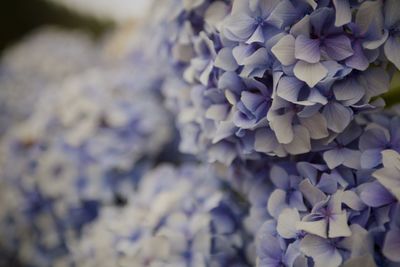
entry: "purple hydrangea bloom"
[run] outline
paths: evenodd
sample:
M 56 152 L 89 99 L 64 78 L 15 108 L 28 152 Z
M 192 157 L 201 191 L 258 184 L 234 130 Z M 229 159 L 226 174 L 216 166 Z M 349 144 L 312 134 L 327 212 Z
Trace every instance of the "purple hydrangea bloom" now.
M 163 165 L 146 174 L 139 186 L 138 191 L 130 200 L 128 206 L 118 210 L 104 210 L 99 220 L 85 230 L 85 237 L 78 244 L 70 243 L 75 252 L 73 256 L 78 265 L 107 264 L 111 266 L 118 264 L 122 266 L 247 266 L 243 251 L 245 241 L 245 234 L 241 227 L 241 221 L 244 211 L 242 206 L 234 202 L 226 192 L 221 191 L 221 185 L 215 176 L 210 166 L 185 165 L 179 168 L 175 168 L 169 165 Z
M 11 253 L 16 253 L 19 259 L 34 266 L 53 266 L 58 262 L 69 262 L 67 241 L 79 237 L 83 226 L 96 218 L 101 206 L 123 204 L 126 196 L 130 194 L 142 171 L 150 166 L 169 140 L 170 134 L 169 117 L 160 104 L 157 93 L 159 81 L 148 79 L 140 72 L 133 72 L 113 66 L 112 70 L 104 67 L 93 69 L 59 83 L 58 90 L 43 97 L 27 120 L 12 127 L 2 140 L 1 151 L 1 180 L 5 188 L 4 199 L 0 220 L 6 233 L 10 238 L 0 240 Z
M 168 36 L 164 43 L 175 73 L 174 82 L 165 84 L 164 90 L 168 103 L 174 103 L 174 110 L 178 115 L 177 124 L 182 137 L 181 151 L 198 155 L 211 161 L 218 161 L 229 165 L 236 160 L 259 159 L 266 155 L 282 157 L 303 154 L 317 149 L 321 143 L 328 144 L 347 129 L 357 113 L 383 106 L 382 100 L 376 99 L 389 89 L 390 76 L 386 69 L 386 59 L 381 53 L 387 30 L 382 15 L 391 2 L 382 4 L 378 1 L 312 1 L 290 0 L 280 1 L 264 0 L 256 1 L 235 0 L 231 1 L 201 1 L 189 7 L 181 3 L 174 6 L 177 12 L 167 18 L 161 14 L 159 19 L 167 28 Z M 341 165 L 344 161 L 329 165 Z
M 101 50 L 90 38 L 82 33 L 74 31 L 67 31 L 60 29 L 49 27 L 45 27 L 26 37 L 20 42 L 4 51 L 0 64 L 0 134 L 4 134 L 9 127 L 29 117 L 35 103 L 45 94 L 53 88 L 51 85 L 66 77 L 80 72 L 88 68 L 102 63 Z

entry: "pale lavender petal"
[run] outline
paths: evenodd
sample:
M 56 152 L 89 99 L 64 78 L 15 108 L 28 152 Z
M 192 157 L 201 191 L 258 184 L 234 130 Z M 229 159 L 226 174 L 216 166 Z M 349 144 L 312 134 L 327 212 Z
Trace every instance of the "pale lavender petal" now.
M 340 27 L 338 26 L 342 26 L 350 22 L 352 17 L 351 12 L 350 5 L 348 0 L 333 0 L 333 4 L 334 4 L 336 10 L 335 14 L 336 14 L 335 22 L 335 26 Z
M 319 189 L 313 185 L 311 184 L 309 179 L 306 179 L 302 181 L 299 186 L 299 189 L 302 193 L 305 199 L 313 206 L 318 203 L 326 199 L 326 195 Z
M 358 150 L 354 150 L 346 148 L 344 148 L 343 150 L 342 148 L 343 165 L 350 168 L 356 169 L 360 169 L 361 165 L 361 159 L 360 161 L 361 156 L 361 152 Z
M 300 120 L 301 124 L 307 128 L 309 132 L 312 139 L 321 139 L 327 137 L 329 134 L 327 127 L 327 122 L 325 118 L 322 114 L 318 113 L 317 113 L 307 118 L 300 118 Z
M 255 136 L 255 142 L 254 147 L 255 151 L 260 152 L 266 153 L 270 153 L 276 149 L 278 145 L 278 142 L 275 136 L 275 135 L 270 129 L 266 128 L 261 128 L 256 131 Z
M 231 165 L 231 164 L 238 154 L 233 146 L 227 143 L 221 142 L 214 145 L 210 148 L 208 152 L 209 154 L 209 161 L 212 162 L 221 162 L 225 164 L 227 166 Z
M 261 26 L 258 26 L 254 32 L 246 42 L 247 44 L 256 43 L 264 43 L 265 41 L 263 29 Z
M 348 191 L 344 191 L 343 196 L 342 202 L 349 207 L 354 210 L 360 211 L 364 209 L 366 207 L 359 196 L 353 191 L 347 190 Z
M 389 259 L 395 262 L 400 262 L 400 229 L 391 229 L 386 235 L 382 251 L 385 256 Z
M 389 37 L 386 42 L 384 46 L 384 51 L 387 58 L 390 61 L 395 65 L 398 70 L 400 70 L 400 39 L 397 37 Z
M 294 68 L 294 73 L 297 78 L 307 83 L 309 87 L 313 87 L 324 78 L 328 75 L 328 70 L 320 63 L 311 64 L 303 61 L 298 61 L 300 62 L 297 62 Z
M 353 113 L 349 108 L 345 107 L 339 103 L 335 102 L 333 102 L 326 105 L 323 110 L 323 114 L 327 120 L 328 126 L 329 129 L 337 133 L 339 133 L 343 131 L 349 124 L 351 120 Z
M 273 191 L 268 200 L 267 209 L 270 214 L 275 218 L 278 218 L 279 215 L 283 209 L 288 208 L 288 206 L 286 202 L 286 192 L 280 189 L 275 189 L 277 190 Z
M 229 107 L 227 104 L 214 104 L 209 107 L 206 112 L 205 117 L 209 119 L 220 121 L 224 120 L 228 114 L 230 108 Z
M 342 261 L 342 257 L 335 247 L 330 244 L 329 240 L 327 240 L 318 236 L 312 235 L 307 235 L 301 242 L 301 251 L 307 256 L 311 257 L 315 262 L 316 266 L 332 267 L 336 267 L 340 265 Z
M 212 3 L 208 8 L 205 14 L 205 22 L 212 27 L 219 30 L 220 26 L 221 23 L 228 13 L 229 9 L 228 5 L 221 1 L 217 1 L 217 2 Z
M 344 159 L 342 153 L 342 149 L 333 149 L 323 153 L 323 157 L 325 161 L 330 169 L 333 169 L 343 164 Z
M 285 76 L 280 79 L 276 89 L 277 95 L 286 100 L 293 103 L 296 103 L 298 99 L 298 95 L 304 84 L 303 82 L 294 77 Z
M 241 79 L 236 73 L 232 72 L 226 72 L 220 76 L 218 83 L 218 88 L 221 89 L 227 89 L 234 92 L 239 95 L 240 93 L 243 89 L 245 87 Z
M 294 112 L 289 112 L 283 115 L 274 117 L 272 121 L 270 121 L 271 127 L 274 131 L 276 135 L 278 141 L 283 144 L 292 142 L 294 138 L 294 135 L 292 125 L 292 121 L 294 116 Z
M 311 150 L 310 135 L 308 129 L 300 125 L 297 125 L 293 127 L 293 133 L 295 137 L 292 142 L 288 144 L 284 144 L 285 149 L 290 153 L 290 154 L 295 155 L 306 153 L 310 151 Z
M 295 63 L 296 61 L 294 53 L 295 51 L 295 40 L 293 36 L 291 35 L 287 35 L 283 37 L 272 47 L 271 51 L 279 61 L 284 65 L 291 65 Z
M 328 234 L 329 238 L 342 237 L 346 237 L 351 235 L 351 231 L 348 225 L 347 220 L 347 215 L 344 211 L 343 213 L 330 215 L 331 216 L 329 220 L 329 227 Z
M 225 32 L 226 36 L 232 37 L 236 40 L 239 41 L 243 41 L 248 39 L 253 33 L 255 28 L 254 27 L 254 19 L 247 15 L 247 14 L 246 14 L 241 13 L 230 16 L 224 23 L 224 27 L 225 26 L 223 31 Z
M 215 60 L 214 65 L 219 68 L 226 71 L 233 71 L 237 69 L 238 67 L 238 65 L 236 61 L 233 56 L 232 51 L 230 48 L 222 48 L 219 52 Z
M 218 124 L 216 132 L 212 141 L 214 142 L 212 143 L 216 143 L 228 137 L 233 135 L 236 132 L 237 128 L 231 121 L 224 121 Z
M 320 43 L 318 39 L 311 39 L 303 35 L 301 35 L 296 38 L 295 43 L 295 56 L 297 59 L 302 60 L 308 63 L 316 63 L 320 61 Z
M 323 238 L 327 238 L 327 231 L 328 225 L 327 221 L 323 219 L 324 220 L 314 221 L 302 221 L 297 223 L 296 226 L 297 230 L 301 230 L 311 234 L 319 236 Z
M 270 24 L 274 25 L 279 28 L 283 28 L 294 23 L 296 19 L 298 19 L 300 13 L 292 3 L 288 0 L 280 0 L 279 3 L 274 9 L 271 15 L 271 16 L 268 17 L 267 22 L 272 23 Z
M 298 230 L 296 229 L 296 225 L 300 220 L 300 215 L 298 211 L 296 209 L 288 208 L 289 209 L 284 209 L 281 213 L 278 218 L 277 225 L 277 231 L 281 237 L 288 239 L 295 238 L 297 235 Z

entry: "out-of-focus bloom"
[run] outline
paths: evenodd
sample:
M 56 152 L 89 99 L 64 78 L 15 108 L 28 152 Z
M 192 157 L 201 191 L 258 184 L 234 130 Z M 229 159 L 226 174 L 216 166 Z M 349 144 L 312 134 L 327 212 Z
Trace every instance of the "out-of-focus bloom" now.
M 209 161 L 218 161 L 229 165 L 235 160 L 259 159 L 266 155 L 280 156 L 297 155 L 315 150 L 314 144 L 329 143 L 346 130 L 357 113 L 384 105 L 378 97 L 389 89 L 390 76 L 386 69 L 389 57 L 381 56 L 382 46 L 388 36 L 386 26 L 395 37 L 394 22 L 383 23 L 383 15 L 394 2 L 365 1 L 361 2 L 347 1 L 308 1 L 294 0 L 276 1 L 264 0 L 258 1 L 237 0 L 233 1 L 200 1 L 192 5 L 178 1 L 169 4 L 174 7 L 175 13 L 162 14 L 157 18 L 165 31 L 164 46 L 169 53 L 168 60 L 172 63 L 176 76 L 173 82 L 164 84 L 167 101 L 175 104 L 173 109 L 178 113 L 177 124 L 182 136 L 181 151 L 206 157 Z M 341 164 L 347 160 L 342 160 L 330 166 Z M 396 17 L 397 13 L 393 11 L 390 17 Z
M 12 237 L 0 240 L 24 262 L 37 266 L 52 266 L 59 261 L 68 260 L 66 242 L 79 236 L 83 226 L 96 218 L 101 205 L 117 205 L 124 204 L 126 195 L 131 192 L 142 171 L 150 166 L 170 138 L 169 116 L 161 106 L 157 93 L 158 80 L 147 79 L 143 72 L 114 67 L 109 69 L 102 67 L 93 69 L 67 79 L 57 86 L 62 88 L 45 95 L 27 120 L 11 129 L 2 141 L 1 178 L 8 192 L 4 196 L 1 218 L 2 230 Z M 18 249 L 18 244 L 23 244 L 23 249 Z
M 66 77 L 80 72 L 90 67 L 97 65 L 102 61 L 99 47 L 87 36 L 82 33 L 76 32 L 69 32 L 54 28 L 45 28 L 27 37 L 19 43 L 4 52 L 0 65 L 0 133 L 3 133 L 14 124 L 28 117 L 41 96 L 53 88 L 52 83 L 58 82 Z
M 201 166 L 187 165 L 177 168 L 168 165 L 164 165 L 148 173 L 142 180 L 137 193 L 133 195 L 127 207 L 115 210 L 103 210 L 99 220 L 85 229 L 84 237 L 78 245 L 71 244 L 76 262 L 80 266 L 95 266 L 99 264 L 129 266 L 247 266 L 243 252 L 245 237 L 241 223 L 244 210 L 227 192 L 222 191 L 221 185 L 210 166 Z

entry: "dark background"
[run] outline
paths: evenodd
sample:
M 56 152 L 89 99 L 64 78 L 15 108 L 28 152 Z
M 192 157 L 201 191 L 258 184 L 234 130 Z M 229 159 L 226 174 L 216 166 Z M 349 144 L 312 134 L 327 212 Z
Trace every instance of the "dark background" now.
M 95 38 L 101 36 L 102 33 L 113 27 L 113 23 L 110 21 L 96 19 L 82 14 L 77 13 L 52 3 L 42 0 L 3 0 L 0 5 L 0 55 L 4 50 L 4 48 L 16 42 L 24 35 L 41 26 L 48 25 L 55 25 L 72 29 L 80 29 L 87 32 Z

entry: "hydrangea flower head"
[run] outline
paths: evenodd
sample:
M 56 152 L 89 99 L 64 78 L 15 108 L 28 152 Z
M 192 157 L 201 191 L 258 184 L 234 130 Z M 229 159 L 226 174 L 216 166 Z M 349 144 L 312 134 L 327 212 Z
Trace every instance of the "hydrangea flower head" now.
M 385 67 L 393 60 L 380 49 L 389 42 L 387 32 L 395 33 L 395 25 L 384 21 L 384 16 L 393 1 L 382 3 L 378 1 L 311 1 L 236 0 L 232 1 L 201 1 L 189 8 L 183 4 L 172 17 L 163 20 L 172 38 L 166 38 L 166 47 L 170 49 L 170 60 L 173 64 L 178 82 L 166 83 L 164 91 L 168 101 L 174 103 L 174 109 L 178 114 L 177 124 L 182 136 L 181 151 L 201 155 L 211 161 L 218 161 L 229 165 L 235 160 L 259 159 L 266 155 L 280 156 L 297 155 L 315 150 L 315 143 L 329 143 L 346 130 L 358 113 L 382 106 L 382 101 L 375 99 L 389 89 L 390 74 Z M 395 21 L 396 12 L 392 12 L 389 20 Z
M 185 165 L 179 168 L 163 165 L 148 173 L 142 180 L 137 193 L 131 200 L 127 207 L 117 210 L 104 210 L 99 221 L 92 226 L 87 228 L 87 235 L 75 249 L 75 257 L 79 265 L 89 265 L 107 262 L 111 265 L 134 266 L 247 266 L 243 251 L 245 236 L 241 229 L 241 220 L 243 213 L 241 205 L 236 203 L 221 191 L 221 186 L 210 167 L 204 166 Z

